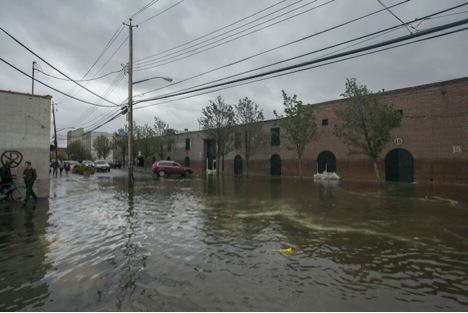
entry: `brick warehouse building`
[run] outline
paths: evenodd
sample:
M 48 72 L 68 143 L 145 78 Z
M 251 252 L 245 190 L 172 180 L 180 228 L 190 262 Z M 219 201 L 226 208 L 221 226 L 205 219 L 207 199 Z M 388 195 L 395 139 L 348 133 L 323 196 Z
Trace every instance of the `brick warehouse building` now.
M 383 101 L 401 111 L 403 117 L 401 127 L 391 131 L 391 140 L 384 148 L 379 165 L 384 178 L 389 181 L 397 181 L 427 183 L 468 183 L 468 77 L 447 81 L 383 92 Z M 344 99 L 314 104 L 317 127 L 317 136 L 306 148 L 303 159 L 303 170 L 304 176 L 312 177 L 315 173 L 325 170 L 334 171 L 344 180 L 375 180 L 375 175 L 371 163 L 364 154 L 351 154 L 349 147 L 333 134 L 333 126 L 335 119 L 333 111 L 335 107 L 344 103 Z M 265 144 L 254 151 L 249 164 L 249 173 L 253 175 L 273 175 L 294 176 L 298 174 L 297 157 L 281 128 L 278 120 L 269 120 L 262 123 L 265 135 L 269 137 Z M 171 159 L 190 166 L 200 175 L 206 168 L 211 166 L 214 155 L 214 144 L 203 131 L 177 133 L 174 147 L 166 153 Z M 245 158 L 240 150 L 232 150 L 225 158 L 225 174 L 240 174 L 245 163 Z

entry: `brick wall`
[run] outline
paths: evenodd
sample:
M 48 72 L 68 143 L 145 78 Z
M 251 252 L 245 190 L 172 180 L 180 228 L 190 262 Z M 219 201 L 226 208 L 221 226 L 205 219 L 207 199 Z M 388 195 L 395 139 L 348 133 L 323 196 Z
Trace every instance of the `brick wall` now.
M 394 149 L 401 148 L 410 152 L 414 160 L 414 182 L 457 183 L 468 184 L 468 77 L 454 80 L 384 92 L 383 97 L 384 101 L 403 112 L 402 126 L 392 131 L 392 139 L 384 148 L 379 165 L 382 175 L 385 176 L 385 156 Z M 375 180 L 373 168 L 365 155 L 350 153 L 350 148 L 333 134 L 333 124 L 337 120 L 333 112 L 335 107 L 345 102 L 341 99 L 315 104 L 318 132 L 316 138 L 307 146 L 304 154 L 303 167 L 304 175 L 311 177 L 317 171 L 317 157 L 321 151 L 331 151 L 337 158 L 337 172 L 343 179 L 356 180 Z M 280 139 L 281 143 L 279 147 L 270 145 L 270 128 L 279 126 L 278 120 L 270 120 L 262 123 L 267 143 L 256 150 L 250 161 L 249 172 L 255 175 L 270 175 L 270 158 L 274 153 L 282 158 L 282 176 L 296 176 L 298 172 L 297 158 L 282 129 Z M 177 144 L 175 149 L 167 155 L 183 164 L 185 156 L 191 157 L 191 164 L 196 164 L 196 171 L 203 171 L 206 156 L 202 142 L 206 137 L 203 132 L 189 132 L 176 135 Z M 228 174 L 234 174 L 234 159 L 236 155 L 242 156 L 245 168 L 245 159 L 242 152 L 234 150 L 225 157 L 225 169 Z M 191 138 L 191 147 L 190 151 L 185 151 L 185 138 Z M 321 126 L 322 119 L 328 119 L 328 126 Z

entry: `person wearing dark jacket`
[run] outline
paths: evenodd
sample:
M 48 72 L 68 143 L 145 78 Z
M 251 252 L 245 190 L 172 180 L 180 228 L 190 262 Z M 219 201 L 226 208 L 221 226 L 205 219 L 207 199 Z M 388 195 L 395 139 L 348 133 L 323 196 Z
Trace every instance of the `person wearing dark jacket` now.
M 26 186 L 26 196 L 24 200 L 25 203 L 27 203 L 29 199 L 30 196 L 32 196 L 35 202 L 36 200 L 37 202 L 37 197 L 33 190 L 33 186 L 35 181 L 37 178 L 37 174 L 35 169 L 31 167 L 31 162 L 26 160 L 25 165 L 26 163 L 26 168 L 23 173 L 23 176 L 24 182 Z

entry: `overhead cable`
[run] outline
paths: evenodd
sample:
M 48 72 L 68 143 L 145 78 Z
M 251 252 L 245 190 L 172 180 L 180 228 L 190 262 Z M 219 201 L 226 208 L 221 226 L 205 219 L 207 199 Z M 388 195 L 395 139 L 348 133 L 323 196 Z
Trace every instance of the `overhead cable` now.
M 267 23 L 298 9 L 298 8 L 289 11 L 280 15 L 267 20 L 248 28 L 234 33 L 214 41 L 215 42 L 208 43 L 187 51 L 171 56 L 162 57 L 156 60 L 151 60 L 146 64 L 141 64 L 136 66 L 134 70 L 139 71 L 158 67 L 179 61 L 226 44 L 233 41 L 244 37 L 281 23 L 329 4 L 336 0 L 330 0 L 326 2 L 290 16 L 256 29 L 253 28 Z M 314 0 L 306 5 L 309 5 L 319 0 Z M 230 39 L 228 38 L 235 36 L 240 35 Z M 300 9 L 305 5 L 299 7 Z M 247 31 L 250 32 L 243 33 Z
M 363 47 L 321 58 L 303 62 L 297 64 L 291 65 L 249 76 L 220 83 L 216 83 L 205 87 L 197 88 L 186 91 L 172 93 L 152 98 L 144 99 L 136 101 L 135 104 L 138 103 L 163 99 L 214 88 L 235 83 L 271 75 L 278 73 L 287 71 L 330 60 L 375 49 L 393 44 L 428 35 L 437 32 L 463 25 L 468 24 L 468 19 L 465 19 L 420 31 L 412 34 L 391 39 L 381 42 Z
M 69 79 L 74 83 L 82 88 L 86 90 L 90 93 L 105 101 L 114 105 L 118 105 L 117 104 L 100 96 L 100 95 L 75 81 L 69 76 L 54 66 L 36 53 L 16 38 L 4 29 L 4 28 L 0 27 L 0 30 L 20 45 L 38 58 L 45 63 L 64 76 Z
M 262 55 L 303 41 L 345 26 L 364 19 L 382 12 L 387 10 L 385 9 L 380 9 L 378 10 L 347 21 L 331 27 L 322 30 L 302 37 L 297 39 L 274 47 L 240 59 L 230 62 L 226 64 L 187 78 L 178 81 L 172 84 L 161 87 L 147 91 L 138 95 L 141 96 L 156 91 L 177 85 L 195 78 L 197 78 L 224 68 L 230 67 Z M 410 0 L 404 0 L 390 7 L 395 7 L 404 4 Z
M 259 78 L 254 80 L 242 82 L 238 84 L 234 85 L 229 85 L 192 95 L 181 98 L 175 99 L 170 100 L 157 103 L 140 106 L 133 110 L 143 109 L 148 107 L 160 105 L 196 97 L 202 95 L 236 87 L 274 78 L 277 77 L 289 75 L 300 72 L 333 64 L 357 58 L 364 56 L 373 54 L 384 51 L 389 50 L 408 45 L 436 38 L 445 36 L 463 31 L 468 30 L 468 26 L 464 28 L 458 29 L 448 32 L 416 40 L 410 42 L 406 42 L 395 46 L 385 47 L 380 49 L 359 54 L 336 60 L 321 64 L 311 66 L 273 75 L 273 76 Z
M 275 3 L 261 10 L 249 15 L 234 22 L 217 29 L 193 39 L 178 45 L 174 47 L 157 53 L 146 57 L 144 57 L 138 60 L 135 60 L 135 63 L 146 60 L 146 59 L 154 57 L 179 48 L 206 37 L 210 35 L 218 32 L 229 27 L 241 22 L 254 16 L 263 12 L 284 2 L 288 0 L 282 0 L 280 1 Z
M 246 74 L 266 68 L 290 61 L 307 56 L 313 54 L 327 50 L 340 46 L 363 39 L 368 38 L 381 34 L 385 34 L 390 31 L 398 29 L 405 26 L 405 25 L 398 24 L 398 25 L 393 26 L 374 32 L 364 35 L 356 37 L 352 39 L 322 48 L 305 53 L 292 57 L 266 65 L 258 67 L 242 72 L 238 73 L 222 78 L 224 80 Z M 412 23 L 427 19 L 438 15 L 458 8 L 464 5 L 468 5 L 468 3 L 464 3 L 466 4 L 459 5 L 430 14 L 420 18 L 417 18 L 410 22 L 404 23 L 407 24 Z M 183 91 L 198 87 L 204 86 L 219 81 L 219 80 L 212 81 L 194 86 L 180 90 L 179 91 Z M 166 87 L 176 85 L 174 84 L 165 86 L 158 89 L 161 89 Z M 322 31 L 315 34 L 320 34 L 325 31 Z
M 8 65 L 17 71 L 39 83 L 48 88 L 68 97 L 81 102 L 91 105 L 96 106 L 110 108 L 114 106 L 101 105 L 94 103 L 75 97 L 55 88 L 31 76 L 15 66 L 4 59 L 0 57 L 0 61 L 1 61 Z

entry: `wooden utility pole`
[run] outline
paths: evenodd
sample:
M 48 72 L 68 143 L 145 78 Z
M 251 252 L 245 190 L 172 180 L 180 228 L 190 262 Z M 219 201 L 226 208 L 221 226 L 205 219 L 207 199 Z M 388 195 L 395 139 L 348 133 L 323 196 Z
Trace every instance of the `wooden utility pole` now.
M 34 87 L 35 77 L 34 79 L 35 75 L 35 67 L 36 63 L 34 60 L 32 63 L 32 89 L 31 94 L 34 94 Z
M 128 186 L 133 187 L 134 180 L 133 169 L 133 28 L 138 26 L 136 25 L 132 25 L 132 18 L 129 19 L 129 24 L 123 23 L 125 25 L 129 27 L 129 61 L 127 66 L 128 76 L 128 116 L 127 114 L 128 122 Z

